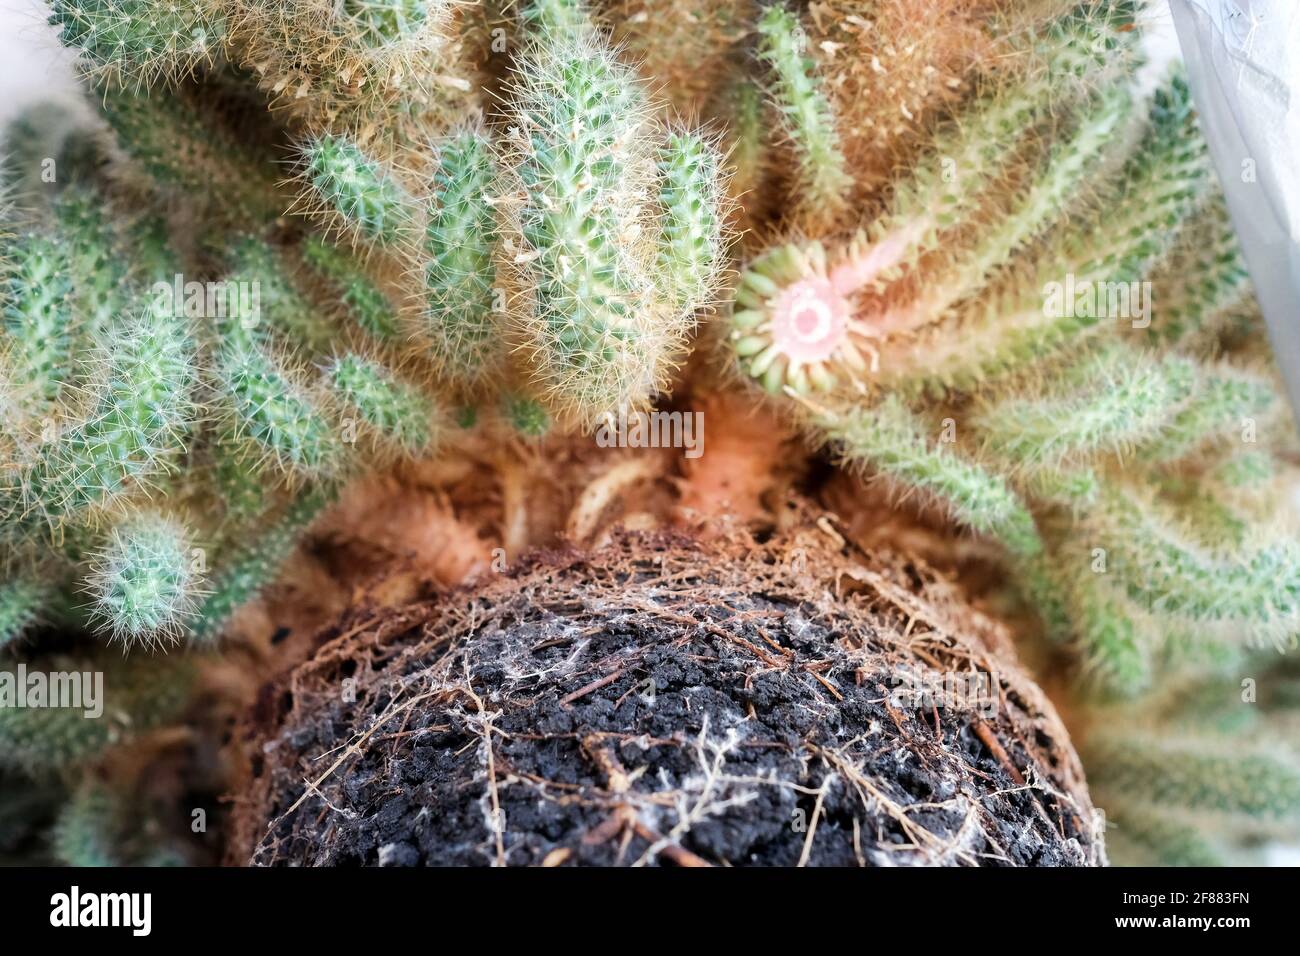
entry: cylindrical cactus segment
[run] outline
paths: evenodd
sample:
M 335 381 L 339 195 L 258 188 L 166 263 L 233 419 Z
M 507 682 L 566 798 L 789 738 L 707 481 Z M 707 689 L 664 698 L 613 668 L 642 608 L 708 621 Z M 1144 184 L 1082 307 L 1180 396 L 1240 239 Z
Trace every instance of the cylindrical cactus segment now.
M 743 216 L 750 213 L 750 207 L 763 201 L 757 193 L 762 185 L 768 159 L 766 136 L 761 97 L 758 86 L 746 80 L 736 83 L 730 95 L 732 117 L 727 129 L 727 157 L 731 172 L 729 179 L 729 197 Z
M 974 529 L 998 537 L 1014 555 L 1031 557 L 1043 549 L 1033 517 L 1014 489 L 1002 476 L 986 470 L 928 436 L 924 422 L 895 396 L 888 396 L 874 407 L 849 409 L 843 413 L 817 414 L 816 423 L 828 440 L 836 443 L 845 461 L 931 495 L 950 508 L 956 519 Z
M 227 401 L 236 433 L 254 443 L 274 465 L 283 471 L 302 477 L 319 477 L 328 473 L 338 459 L 339 437 L 333 424 L 303 387 L 262 347 L 254 343 L 233 343 L 224 347 L 219 361 L 218 378 L 220 388 Z
M 273 496 L 260 467 L 264 454 L 254 441 L 237 435 L 232 424 L 218 430 L 213 439 L 210 450 L 212 461 L 211 479 L 222 505 L 224 522 L 227 527 L 238 526 L 250 521 L 266 509 Z
M 414 201 L 389 170 L 368 154 L 350 136 L 326 134 L 309 141 L 303 151 L 304 175 L 325 212 L 333 215 L 362 238 L 380 245 L 394 245 L 404 236 L 410 224 Z
M 51 0 L 50 24 L 61 28 L 60 41 L 66 46 L 80 50 L 92 70 L 115 82 L 136 86 L 148 85 L 160 77 L 175 78 L 218 56 L 228 31 L 223 5 L 206 0 Z
M 718 211 L 725 189 L 719 156 L 714 146 L 697 134 L 672 132 L 660 153 L 660 177 L 661 232 L 657 276 L 662 295 L 678 310 L 692 312 L 706 303 L 715 290 L 718 274 L 724 262 L 722 219 Z
M 1056 380 L 1057 387 L 1042 394 L 1018 393 L 982 403 L 971 423 L 985 436 L 988 449 L 1016 471 L 1029 471 L 1112 452 L 1159 437 L 1194 390 L 1195 372 L 1191 361 L 1174 355 L 1157 361 L 1117 349 L 1090 356 Z
M 38 412 L 58 398 L 72 367 L 72 332 L 70 264 L 70 250 L 67 243 L 57 238 L 33 233 L 11 243 L 4 267 L 3 327 L 5 334 L 1 348 L 12 377 L 19 406 L 30 412 Z
M 1116 272 L 1133 277 L 1143 276 L 1149 263 L 1168 249 L 1172 237 L 1191 211 L 1203 200 L 1210 171 L 1207 146 L 1196 122 L 1194 105 L 1185 75 L 1179 70 L 1153 96 L 1148 125 L 1139 147 L 1125 165 L 1120 177 L 1123 225 L 1110 218 L 1101 226 L 1112 239 L 1110 246 L 1102 246 L 1079 272 L 1112 265 Z M 1084 235 L 1081 242 L 1098 237 Z
M 246 326 L 265 324 L 310 353 L 327 352 L 335 330 L 320 310 L 301 293 L 281 258 L 281 253 L 265 241 L 254 237 L 244 237 L 234 244 L 231 275 L 224 285 L 228 328 L 236 321 Z
M 395 340 L 399 336 L 400 328 L 395 309 L 383 291 L 366 273 L 359 262 L 348 252 L 317 236 L 311 236 L 302 244 L 302 253 L 306 262 L 340 289 L 342 301 L 348 306 L 351 316 L 365 333 L 381 341 Z
M 416 32 L 438 16 L 440 9 L 448 5 L 440 0 L 351 0 L 342 0 L 340 11 L 354 26 L 362 43 L 367 46 L 378 47 L 398 42 Z
M 245 530 L 234 551 L 212 575 L 207 596 L 197 610 L 191 629 L 192 639 L 203 644 L 216 639 L 231 615 L 273 583 L 281 566 L 292 553 L 301 535 L 324 508 L 334 500 L 335 488 L 329 482 L 301 490 L 285 510 L 269 519 L 269 523 L 261 522 Z
M 1268 824 L 1300 822 L 1300 770 L 1285 752 L 1262 747 L 1247 749 L 1202 734 L 1161 740 L 1149 731 L 1142 740 L 1131 734 L 1099 734 L 1090 739 L 1087 746 L 1100 786 L 1123 796 L 1125 800 L 1171 811 L 1179 809 L 1206 817 L 1246 818 Z
M 365 425 L 377 432 L 382 441 L 395 447 L 408 456 L 427 453 L 433 444 L 435 411 L 423 394 L 416 388 L 399 380 L 380 363 L 350 353 L 333 360 L 326 374 L 334 393 Z
M 60 809 L 51 834 L 51 848 L 57 860 L 64 866 L 77 867 L 108 867 L 124 865 L 114 843 L 120 821 L 122 808 L 119 799 L 100 781 L 91 776 L 75 790 Z
M 201 576 L 188 534 L 178 521 L 158 514 L 144 514 L 127 520 L 111 528 L 106 544 L 96 557 L 87 581 L 93 619 L 102 625 L 112 638 L 128 647 L 153 644 L 180 636 L 195 608 Z
M 497 182 L 495 159 L 486 136 L 475 130 L 453 135 L 440 146 L 434 180 L 433 201 L 426 228 L 424 272 L 427 299 L 422 330 L 429 341 L 431 359 L 454 386 L 464 387 L 478 384 L 493 369 L 503 350 L 501 310 L 503 292 L 497 275 L 496 258 L 498 242 L 497 215 L 493 203 Z
M 103 210 L 104 196 L 90 190 L 73 186 L 66 189 L 54 206 L 60 232 L 67 237 L 77 340 L 82 349 L 100 344 L 107 329 L 126 305 L 123 289 L 125 273 L 120 249 L 115 248 L 114 236 Z
M 1242 424 L 1266 413 L 1277 402 L 1276 385 L 1271 381 L 1229 368 L 1217 370 L 1212 367 L 1200 370 L 1193 394 L 1169 421 L 1160 434 L 1140 450 L 1142 459 L 1151 462 L 1169 462 L 1181 459 L 1202 445 L 1240 429 Z
M 40 620 L 44 606 L 51 596 L 51 589 L 36 574 L 25 574 L 12 577 L 0 583 L 0 650 L 22 637 Z
M 511 142 L 523 200 L 516 212 L 517 230 L 526 245 L 515 258 L 519 281 L 533 304 L 522 325 L 534 360 L 534 380 L 547 401 L 563 414 L 589 424 L 607 411 L 641 402 L 664 381 L 673 349 L 685 331 L 680 322 L 673 322 L 668 305 L 656 299 L 652 278 L 654 248 L 637 231 L 637 224 L 653 199 L 654 165 L 644 93 L 631 71 L 592 36 L 548 42 L 544 36 L 525 57 L 514 92 L 517 128 Z
M 1150 632 L 1149 624 L 1127 598 L 1112 576 L 1096 572 L 1091 566 L 1091 556 L 1072 552 L 1067 559 L 1056 558 L 1058 563 L 1068 560 L 1076 562 L 1068 574 L 1061 574 L 1067 589 L 1066 598 L 1070 620 L 1068 631 L 1073 634 L 1088 677 L 1095 684 L 1122 695 L 1131 695 L 1149 688 L 1154 675 L 1154 659 L 1159 649 L 1159 642 Z
M 759 54 L 772 70 L 773 98 L 797 156 L 797 194 L 798 218 L 804 225 L 821 226 L 832 224 L 846 209 L 852 184 L 840 143 L 835 116 L 822 88 L 815 61 L 806 54 L 806 35 L 795 14 L 779 2 L 765 8 L 758 22 Z
M 1205 330 L 1216 332 L 1216 322 L 1252 301 L 1250 277 L 1225 202 L 1220 197 L 1197 210 L 1181 227 L 1169 253 L 1151 279 L 1154 299 L 1151 332 L 1162 345 L 1178 346 L 1187 343 Z
M 104 342 L 100 368 L 90 377 L 90 413 L 37 447 L 26 469 L 17 494 L 0 498 L 8 530 L 31 529 L 44 520 L 54 527 L 91 508 L 99 507 L 161 476 L 176 466 L 177 457 L 183 452 L 196 417 L 193 389 L 196 377 L 193 340 L 183 320 L 157 298 L 147 298 L 133 318 L 111 329 Z
M 1243 643 L 1287 640 L 1300 622 L 1300 550 L 1292 540 L 1275 537 L 1230 550 L 1209 549 L 1188 538 L 1187 531 L 1169 510 L 1123 486 L 1107 485 L 1100 502 L 1083 520 L 1103 548 L 1130 598 L 1143 608 L 1200 627 L 1229 626 L 1231 639 Z

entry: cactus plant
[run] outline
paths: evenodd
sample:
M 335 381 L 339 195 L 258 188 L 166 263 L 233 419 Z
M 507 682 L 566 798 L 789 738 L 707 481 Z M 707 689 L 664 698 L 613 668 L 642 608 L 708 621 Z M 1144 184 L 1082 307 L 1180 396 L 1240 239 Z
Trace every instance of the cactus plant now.
M 883 214 L 863 228 L 789 218 L 790 240 L 769 243 L 744 264 L 735 293 L 725 345 L 737 377 L 769 392 L 789 415 L 864 475 L 885 480 L 902 499 L 917 491 L 963 526 L 999 541 L 1012 577 L 1046 629 L 1075 652 L 1084 686 L 1095 696 L 1134 697 L 1169 683 L 1233 673 L 1292 639 L 1300 568 L 1286 530 L 1258 520 L 1282 492 L 1270 463 L 1289 446 L 1286 422 L 1276 414 L 1277 380 L 1268 363 L 1225 342 L 1259 340 L 1245 270 L 1214 186 L 1184 79 L 1173 75 L 1137 113 L 1144 130 L 1129 136 L 1130 92 L 1100 49 L 1132 59 L 1133 4 L 1064 5 L 1038 41 L 1006 33 L 997 41 L 1033 52 L 1038 64 L 1021 64 L 951 123 L 898 131 L 915 165 L 885 202 Z M 1090 756 L 1108 792 L 1124 793 L 1126 774 L 1188 782 L 1129 808 L 1130 846 L 1178 862 L 1225 858 L 1195 844 L 1196 825 L 1178 827 L 1162 815 L 1168 803 L 1202 811 L 1191 782 L 1232 773 L 1286 776 L 1285 767 L 1244 755 L 1210 765 L 1189 749 L 1156 754 L 1124 731 L 1125 758 L 1099 741 Z M 1240 814 L 1267 818 L 1275 808 L 1248 803 L 1273 793 L 1283 818 L 1297 806 L 1294 792 L 1244 786 Z M 865 105 L 828 95 L 838 128 L 859 136 Z M 1078 188 L 1099 161 L 1116 171 L 1081 202 Z M 805 67 L 842 80 L 848 67 L 826 58 Z M 864 169 L 856 192 L 869 195 L 881 183 Z M 1040 132 L 1032 143 L 1016 140 L 1026 127 Z M 794 188 L 814 198 L 816 191 L 797 178 Z M 1241 475 L 1242 485 L 1228 486 L 1219 475 Z
M 472 128 L 448 137 L 437 150 L 430 188 L 420 188 L 396 167 L 349 138 L 327 133 L 308 142 L 302 154 L 310 206 L 324 211 L 355 239 L 398 256 L 424 281 L 425 311 L 412 336 L 423 341 L 435 372 L 471 393 L 500 368 L 505 344 L 513 345 L 529 358 L 519 374 L 559 418 L 591 426 L 605 412 L 643 404 L 666 384 L 699 309 L 709 304 L 720 282 L 725 256 L 725 172 L 713 140 L 692 131 L 665 128 L 655 120 L 646 88 L 618 57 L 580 3 L 543 2 L 523 9 L 529 33 L 508 93 L 509 128 L 496 142 Z M 658 229 L 639 221 L 653 217 Z
M 345 136 L 327 134 L 312 140 L 304 150 L 305 175 L 315 194 L 320 196 L 324 209 L 355 230 L 362 238 L 382 245 L 396 243 L 408 225 L 408 218 L 413 201 L 391 175 L 374 159 L 364 153 L 354 140 Z
M 200 0 L 124 0 L 52 0 L 50 22 L 61 30 L 61 41 L 81 52 L 95 73 L 132 87 L 148 87 L 163 77 L 175 77 L 209 62 L 219 53 L 227 32 L 227 17 L 219 6 Z
M 53 108 L 26 112 L 5 131 L 3 170 L 16 206 L 0 211 L 0 655 L 54 665 L 49 650 L 69 645 L 120 677 L 108 717 L 81 727 L 61 713 L 0 710 L 0 770 L 68 785 L 51 846 L 68 862 L 154 859 L 168 848 L 122 847 L 103 755 L 182 713 L 200 671 L 241 633 L 237 611 L 270 589 L 300 540 L 352 509 L 357 488 L 436 484 L 431 477 L 501 469 L 499 497 L 475 485 L 469 510 L 513 549 L 532 527 L 573 527 L 527 500 L 525 475 L 581 474 L 577 505 L 598 513 L 623 483 L 659 480 L 659 465 L 633 459 L 600 476 L 576 449 L 600 423 L 717 390 L 786 418 L 845 473 L 885 483 L 895 503 L 996 555 L 1000 605 L 1069 666 L 1087 721 L 1081 750 L 1130 858 L 1205 863 L 1296 821 L 1295 755 L 1276 747 L 1233 748 L 1244 727 L 1287 728 L 1289 698 L 1207 728 L 1187 716 L 1247 672 L 1284 691 L 1293 678 L 1278 658 L 1300 626 L 1300 561 L 1287 494 L 1295 457 L 1246 272 L 1181 75 L 1138 90 L 1144 20 L 1139 0 L 927 0 L 925 16 L 904 0 L 825 0 L 814 5 L 746 0 L 533 0 L 520 6 L 416 0 L 51 0 L 51 22 L 78 57 L 98 121 Z M 476 530 L 447 537 L 488 553 Z M 276 637 L 242 655 L 267 659 Z
M 841 145 L 836 120 L 807 50 L 807 39 L 796 15 L 779 3 L 766 7 L 757 24 L 760 38 L 759 54 L 772 70 L 773 93 L 783 124 L 797 157 L 798 220 L 813 228 L 831 226 L 846 210 L 852 181 Z
M 48 224 L 7 240 L 6 399 L 24 411 L 8 428 L 15 462 L 0 497 L 12 581 L 32 566 L 55 566 L 62 587 L 85 578 L 91 627 L 131 644 L 211 634 L 241 600 L 258 592 L 294 537 L 355 462 L 429 453 L 438 412 L 426 384 L 474 399 L 508 393 L 509 418 L 526 435 L 543 432 L 550 417 L 529 392 L 548 394 L 553 411 L 585 417 L 643 399 L 664 377 L 694 313 L 713 298 L 722 264 L 721 164 L 712 141 L 685 128 L 657 131 L 640 81 L 620 63 L 580 4 L 541 5 L 525 12 L 534 75 L 520 77 L 511 109 L 552 133 L 533 154 L 469 124 L 447 131 L 427 188 L 417 183 L 393 143 L 342 118 L 374 117 L 428 91 L 416 66 L 461 49 L 446 4 L 361 2 L 310 10 L 249 1 L 167 9 L 165 23 L 147 2 L 118 12 L 96 4 L 60 3 L 53 12 L 64 42 L 81 52 L 110 124 L 133 164 L 131 187 L 218 223 L 200 245 L 173 244 L 156 227 L 121 229 L 103 211 L 121 188 L 89 165 L 56 191 Z M 250 79 L 216 60 L 219 54 L 253 70 L 275 95 L 323 34 L 329 29 L 340 76 L 307 75 L 309 109 L 286 116 L 302 143 L 303 187 L 298 196 L 277 186 L 267 142 L 244 113 Z M 349 249 L 308 233 L 296 250 L 266 231 L 314 195 L 317 209 L 361 246 Z M 608 258 L 580 283 L 570 264 L 573 216 L 591 213 L 607 221 L 584 242 Z M 200 603 L 181 557 L 187 539 L 216 544 L 215 591 Z M 16 636 L 39 617 L 34 591 L 14 583 L 7 633 Z M 534 213 L 517 216 L 500 208 L 508 174 L 533 190 Z M 590 141 L 574 153 L 562 132 L 586 110 L 592 121 Z M 548 220 L 541 189 L 568 190 L 573 211 Z M 243 532 L 297 499 L 263 545 Z M 497 272 L 513 243 L 520 286 L 504 296 Z M 655 209 L 661 232 L 638 239 L 626 232 L 635 218 Z M 532 333 L 535 367 L 509 368 L 512 351 Z M 587 291 L 613 277 L 608 310 L 588 305 Z M 219 519 L 199 518 L 204 494 L 224 502 Z M 604 190 L 585 191 L 579 176 L 599 172 Z M 205 84 L 221 108 L 195 110 Z M 170 497 L 170 517 L 138 518 Z M 565 65 L 589 74 L 566 90 Z M 536 263 L 521 247 L 537 242 Z M 607 165 L 616 152 L 628 166 Z
M 177 522 L 158 515 L 147 515 L 113 527 L 105 551 L 98 556 L 87 583 L 93 596 L 92 617 L 103 621 L 115 639 L 124 642 L 149 641 L 172 632 L 183 630 L 194 605 L 199 587 L 189 540 L 184 530 Z
M 425 279 L 428 291 L 423 332 L 428 341 L 430 358 L 453 384 L 472 388 L 493 372 L 503 352 L 497 302 L 500 292 L 496 262 L 499 242 L 496 215 L 491 204 L 496 180 L 496 161 L 487 138 L 481 132 L 470 130 L 448 139 L 440 150 L 425 243 Z
M 48 599 L 47 589 L 44 583 L 32 576 L 15 576 L 0 586 L 0 649 L 20 638 L 37 622 Z
M 1179 246 L 1167 238 L 1183 229 L 1215 237 L 1204 254 L 1214 262 L 1202 302 L 1235 301 L 1243 273 L 1207 180 L 1207 164 L 1182 77 L 1174 77 L 1155 94 L 1111 196 L 1091 211 L 1070 201 L 1085 169 L 1099 156 L 1125 148 L 1115 134 L 1128 106 L 1127 92 L 1102 85 L 1074 102 L 1074 122 L 1052 119 L 1059 135 L 1006 198 L 985 195 L 1000 157 L 990 147 L 1013 140 L 970 134 L 1034 116 L 1053 92 L 1041 84 L 1057 63 L 1086 70 L 1071 47 L 1047 45 L 1044 68 L 986 105 L 953 134 L 940 129 L 933 156 L 965 155 L 964 174 L 951 183 L 924 173 L 898 191 L 885 219 L 836 249 L 814 239 L 764 252 L 742 273 L 733 308 L 730 344 L 741 372 L 787 400 L 792 410 L 849 462 L 947 506 L 959 523 L 1002 540 L 1037 599 L 1066 613 L 1044 615 L 1077 644 L 1092 676 L 1129 693 L 1152 684 L 1169 630 L 1190 631 L 1217 642 L 1277 640 L 1291 628 L 1297 565 L 1279 540 L 1223 543 L 1201 552 L 1178 528 L 1177 508 L 1140 489 L 1161 487 L 1163 473 L 1194 465 L 1195 452 L 1230 456 L 1233 425 L 1266 414 L 1272 401 L 1268 373 L 1213 364 L 1170 348 L 1198 318 L 1187 298 L 1175 298 L 1171 315 L 1152 282 L 1182 287 L 1163 263 Z M 1061 215 L 1085 224 L 1049 239 L 1020 267 L 1017 251 Z M 963 241 L 963 219 L 989 203 L 1005 211 L 998 225 Z M 1060 29 L 1105 30 L 1105 18 L 1066 19 Z M 1111 562 L 1079 560 L 1077 542 L 1111 557 Z M 1122 343 L 1102 334 L 1120 322 L 1130 325 Z M 1067 345 L 1083 355 L 1067 361 L 1053 351 Z M 1219 624 L 1243 628 L 1231 637 Z

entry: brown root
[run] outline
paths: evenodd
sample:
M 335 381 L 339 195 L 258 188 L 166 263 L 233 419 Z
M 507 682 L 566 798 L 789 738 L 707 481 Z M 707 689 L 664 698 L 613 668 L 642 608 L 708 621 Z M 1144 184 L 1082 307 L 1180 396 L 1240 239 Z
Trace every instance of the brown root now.
M 1049 702 L 1017 664 L 1005 631 L 965 603 L 950 585 L 919 562 L 856 550 L 831 518 L 798 508 L 794 527 L 763 543 L 736 529 L 705 540 L 668 532 L 618 532 L 604 548 L 541 553 L 488 583 L 391 608 L 362 600 L 328 631 L 315 658 L 266 691 L 244 734 L 245 778 L 229 844 L 231 862 L 271 865 L 381 864 L 638 865 L 1095 865 L 1105 861 L 1101 838 L 1074 749 Z

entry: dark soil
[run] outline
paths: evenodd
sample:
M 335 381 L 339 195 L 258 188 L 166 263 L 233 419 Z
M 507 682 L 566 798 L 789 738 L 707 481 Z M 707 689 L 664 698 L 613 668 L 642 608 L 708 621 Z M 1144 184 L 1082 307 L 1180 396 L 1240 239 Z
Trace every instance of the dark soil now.
M 1050 705 L 1014 662 L 1001 630 L 966 606 L 934 575 L 905 561 L 854 554 L 825 519 L 762 545 L 742 535 L 701 542 L 661 535 L 625 535 L 598 552 L 547 555 L 487 586 L 396 609 L 359 607 L 343 620 L 316 658 L 268 693 L 249 731 L 249 799 L 236 814 L 232 862 L 272 865 L 657 865 L 1095 865 L 1105 859 L 1076 757 Z M 899 693 L 899 675 L 931 680 L 949 671 L 992 673 L 993 711 L 949 699 L 923 704 Z

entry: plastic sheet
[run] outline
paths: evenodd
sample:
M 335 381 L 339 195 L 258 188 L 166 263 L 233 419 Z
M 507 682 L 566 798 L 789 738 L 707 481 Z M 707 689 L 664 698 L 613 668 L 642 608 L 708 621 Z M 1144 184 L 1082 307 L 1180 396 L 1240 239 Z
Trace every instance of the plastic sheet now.
M 1300 178 L 1295 170 L 1300 157 L 1300 8 L 1299 0 L 1169 0 L 1198 111 L 1287 386 L 1293 407 L 1300 413 Z

